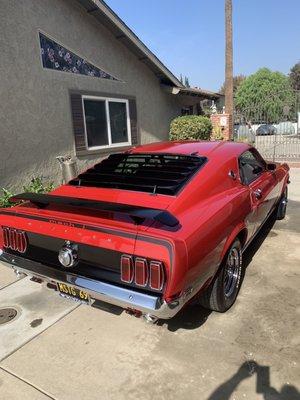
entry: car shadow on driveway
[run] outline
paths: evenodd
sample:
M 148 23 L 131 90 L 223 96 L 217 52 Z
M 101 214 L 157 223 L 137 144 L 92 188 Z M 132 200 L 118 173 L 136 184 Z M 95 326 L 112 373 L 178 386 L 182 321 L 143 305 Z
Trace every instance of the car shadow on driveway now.
M 235 374 L 230 378 L 219 386 L 209 397 L 207 400 L 230 400 L 231 396 L 242 381 L 252 376 L 256 375 L 256 393 L 262 395 L 263 400 L 300 400 L 300 394 L 298 390 L 295 386 L 287 384 L 283 385 L 279 391 L 270 385 L 270 366 L 262 366 L 253 360 L 249 360 L 242 364 Z
M 157 325 L 160 326 L 166 325 L 168 330 L 174 332 L 180 329 L 185 329 L 189 330 L 196 329 L 202 326 L 208 319 L 212 311 L 204 309 L 198 303 L 197 305 L 195 301 L 185 307 L 176 315 L 172 319 L 168 320 L 161 320 L 157 322 Z M 264 241 L 270 233 L 276 221 L 276 216 L 274 212 L 266 222 L 261 229 L 257 235 L 245 251 L 243 255 L 244 270 L 246 270 L 253 258 L 256 253 Z
M 159 320 L 157 323 L 158 326 L 166 325 L 169 331 L 174 332 L 180 329 L 185 329 L 189 330 L 196 329 L 202 326 L 207 320 L 212 311 L 203 308 L 197 304 L 190 304 L 185 307 L 177 314 L 169 320 Z

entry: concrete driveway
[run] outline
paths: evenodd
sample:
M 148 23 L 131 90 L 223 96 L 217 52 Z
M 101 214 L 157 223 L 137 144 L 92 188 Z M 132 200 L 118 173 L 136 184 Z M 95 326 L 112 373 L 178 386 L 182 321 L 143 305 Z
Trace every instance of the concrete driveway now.
M 55 294 L 26 279 L 16 281 L 14 276 L 2 266 L 0 270 L 0 306 L 15 306 L 19 312 L 16 319 L 0 327 L 0 400 L 38 399 L 75 400 L 138 399 L 241 400 L 248 399 L 263 400 L 299 400 L 299 369 L 300 309 L 299 293 L 300 239 L 300 168 L 291 171 L 290 198 L 287 218 L 283 221 L 270 221 L 245 255 L 247 267 L 245 279 L 236 305 L 226 314 L 210 313 L 193 304 L 174 319 L 157 325 L 148 325 L 143 321 L 123 313 L 119 315 L 77 304 L 61 298 Z

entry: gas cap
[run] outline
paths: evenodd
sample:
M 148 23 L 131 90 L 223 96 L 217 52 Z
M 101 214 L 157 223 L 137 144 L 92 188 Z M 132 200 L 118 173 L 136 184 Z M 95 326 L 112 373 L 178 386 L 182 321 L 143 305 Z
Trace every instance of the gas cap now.
M 58 257 L 59 261 L 63 267 L 68 268 L 75 267 L 78 262 L 78 245 L 74 244 L 70 243 L 72 242 L 67 241 L 60 250 L 59 253 Z

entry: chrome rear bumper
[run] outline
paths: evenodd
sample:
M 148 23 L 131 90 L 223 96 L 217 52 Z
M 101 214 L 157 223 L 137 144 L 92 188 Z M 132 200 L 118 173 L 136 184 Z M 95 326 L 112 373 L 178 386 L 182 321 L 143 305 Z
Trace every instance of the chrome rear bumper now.
M 97 300 L 101 301 L 121 307 L 125 309 L 138 310 L 144 315 L 148 315 L 157 319 L 170 319 L 180 310 L 189 299 L 189 296 L 181 297 L 169 303 L 166 302 L 157 296 L 140 293 L 129 289 L 123 288 L 118 286 L 72 274 L 65 270 L 57 270 L 46 265 L 0 251 L 0 262 L 20 273 L 23 273 L 31 277 L 36 278 L 51 284 L 60 282 L 65 283 L 78 289 L 83 290 L 89 294 L 93 302 Z

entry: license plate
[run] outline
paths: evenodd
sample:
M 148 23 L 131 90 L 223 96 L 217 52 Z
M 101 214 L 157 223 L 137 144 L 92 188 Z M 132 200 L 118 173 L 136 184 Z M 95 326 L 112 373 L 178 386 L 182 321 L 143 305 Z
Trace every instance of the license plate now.
M 71 298 L 77 301 L 80 301 L 86 303 L 90 303 L 90 296 L 84 291 L 68 285 L 63 283 L 57 283 L 57 288 L 62 296 Z

